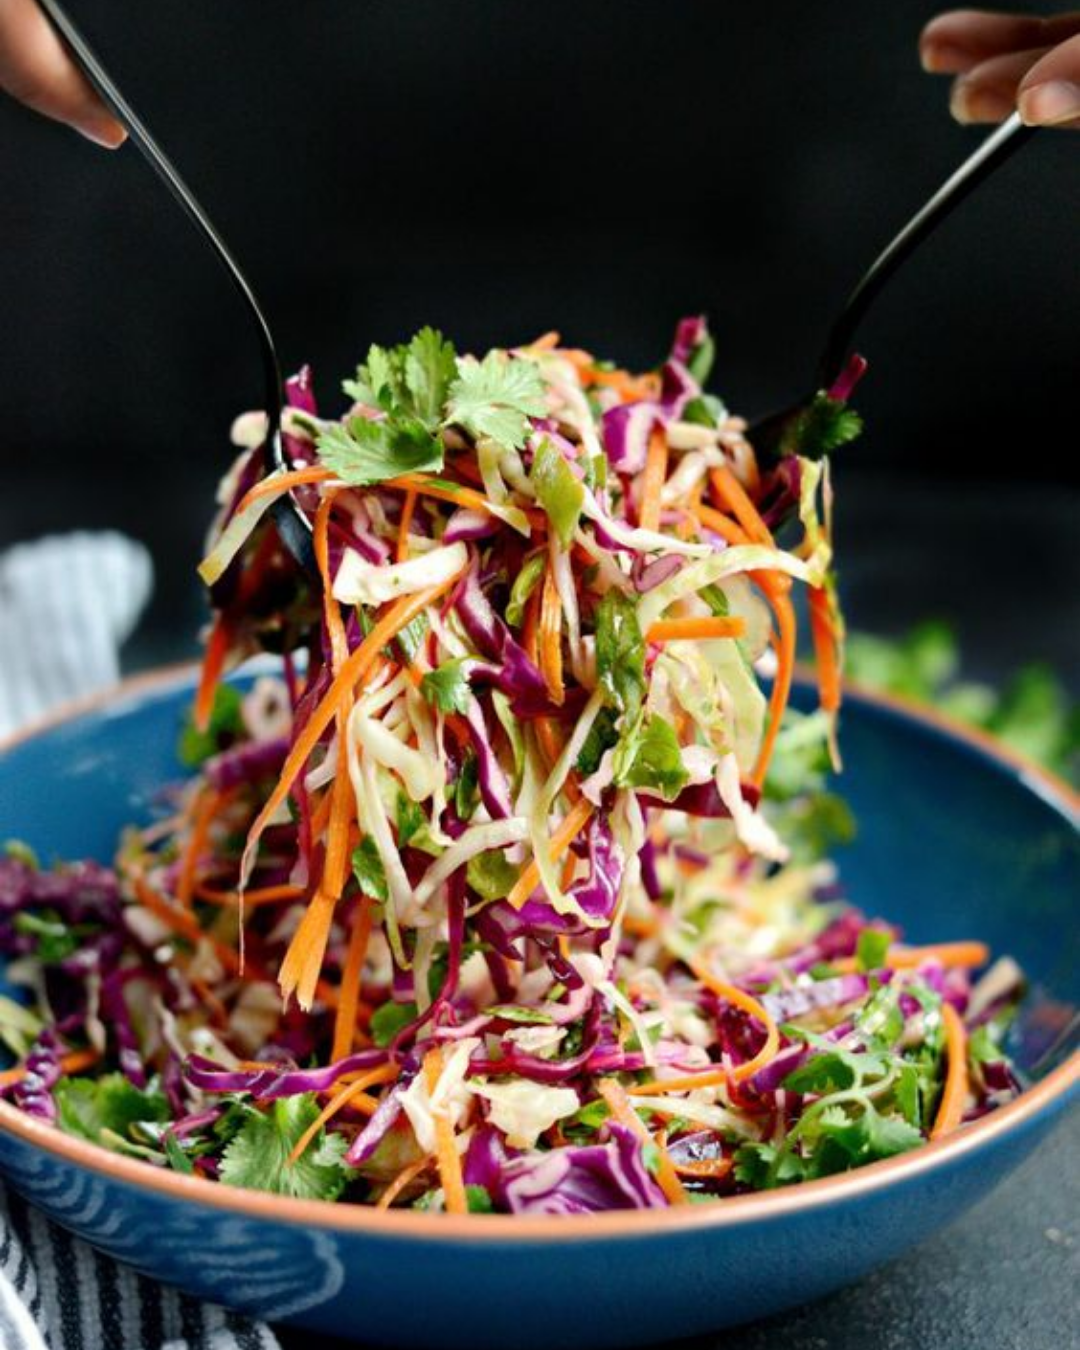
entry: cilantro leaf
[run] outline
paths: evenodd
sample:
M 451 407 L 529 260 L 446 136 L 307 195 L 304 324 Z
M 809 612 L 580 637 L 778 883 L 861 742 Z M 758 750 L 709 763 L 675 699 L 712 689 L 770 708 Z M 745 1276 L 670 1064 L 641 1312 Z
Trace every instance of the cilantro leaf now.
M 454 787 L 454 803 L 456 811 L 463 821 L 470 819 L 474 812 L 478 803 L 478 793 L 479 775 L 477 759 L 473 752 L 469 751 L 464 759 Z
M 433 432 L 439 425 L 451 382 L 456 378 L 457 368 L 455 350 L 452 343 L 445 340 L 440 332 L 426 326 L 418 332 L 409 343 L 404 359 L 404 379 L 410 398 L 412 414 Z
M 784 430 L 781 440 L 781 453 L 795 454 L 812 459 L 819 459 L 857 438 L 863 430 L 863 423 L 859 414 L 848 407 L 844 401 L 833 399 L 823 391 L 819 391 L 811 402 Z
M 496 849 L 483 852 L 469 860 L 466 870 L 467 884 L 484 900 L 495 901 L 505 898 L 518 880 L 519 870 L 507 861 L 502 851 Z
M 576 762 L 576 770 L 584 776 L 592 775 L 598 769 L 605 752 L 616 745 L 619 739 L 615 726 L 615 715 L 609 707 L 602 708 L 590 727 Z
M 399 850 L 405 848 L 414 838 L 427 822 L 422 806 L 414 801 L 403 791 L 399 791 L 396 804 L 395 820 L 397 831 L 397 841 Z
M 43 965 L 51 965 L 59 963 L 78 949 L 82 937 L 93 931 L 93 927 L 86 925 L 68 925 L 56 910 L 44 909 L 37 912 L 25 910 L 16 913 L 12 922 L 14 930 L 19 934 L 36 938 L 35 958 Z
M 351 860 L 354 875 L 362 893 L 385 904 L 390 896 L 384 867 L 374 839 L 369 835 L 364 837 L 353 852 Z
M 380 408 L 387 412 L 401 403 L 404 390 L 404 347 L 388 349 L 373 343 L 369 349 L 366 363 L 358 368 L 355 379 L 343 381 L 342 387 L 349 397 L 372 408 Z
M 860 970 L 865 972 L 880 968 L 884 965 L 891 939 L 890 933 L 879 929 L 866 928 L 859 935 L 856 948 L 856 960 Z
M 420 421 L 413 418 L 377 420 L 353 416 L 346 425 L 333 424 L 322 429 L 316 438 L 321 462 L 343 481 L 356 486 L 380 482 L 400 475 L 417 472 L 437 472 L 443 466 L 443 446 Z
M 304 1133 L 318 1118 L 319 1108 L 314 1093 L 275 1100 L 265 1112 L 251 1107 L 241 1128 L 223 1151 L 219 1178 L 227 1184 L 299 1198 L 334 1200 L 340 1195 L 352 1174 L 343 1162 L 348 1145 L 343 1135 L 321 1131 L 295 1162 L 289 1162 L 289 1155 Z
M 392 1001 L 386 1001 L 372 1015 L 369 1026 L 370 1033 L 376 1046 L 383 1048 L 389 1045 L 401 1030 L 417 1017 L 418 1011 L 415 1003 L 399 1003 Z
M 518 628 L 523 622 L 525 605 L 544 572 L 545 566 L 545 554 L 540 552 L 527 559 L 515 578 L 511 590 L 510 597 L 504 616 L 508 624 Z
M 470 360 L 458 362 L 458 377 L 450 387 L 446 422 L 460 426 L 476 438 L 486 436 L 509 448 L 522 449 L 530 430 L 529 418 L 543 416 L 546 412 L 543 381 L 537 363 L 521 358 L 514 358 L 502 352 L 492 351 L 481 361 Z
M 216 689 L 208 726 L 205 730 L 196 729 L 193 716 L 189 715 L 181 732 L 177 752 L 181 763 L 188 768 L 195 768 L 229 745 L 231 741 L 243 733 L 242 694 L 232 685 L 221 681 Z
M 139 1090 L 121 1073 L 116 1072 L 96 1079 L 82 1078 L 62 1078 L 55 1087 L 54 1094 L 58 1110 L 57 1123 L 64 1132 L 98 1143 L 108 1142 L 101 1136 L 110 1134 L 126 1141 L 133 1125 L 146 1122 L 163 1122 L 169 1119 L 169 1108 L 165 1095 L 155 1089 Z
M 855 1018 L 855 1027 L 863 1038 L 877 1049 L 890 1050 L 904 1032 L 904 1017 L 899 1005 L 900 991 L 896 985 L 887 985 L 877 989 Z
M 541 441 L 534 455 L 531 476 L 531 480 L 535 493 L 563 547 L 569 548 L 578 524 L 584 499 L 584 486 L 553 442 L 545 436 Z
M 420 688 L 425 697 L 444 714 L 455 713 L 464 714 L 468 708 L 471 692 L 467 676 L 468 658 L 459 658 L 447 662 L 423 675 Z
M 644 669 L 645 645 L 638 620 L 636 603 L 612 589 L 602 598 L 597 608 L 595 622 L 595 637 L 597 672 L 600 684 L 609 696 L 609 702 L 626 713 L 630 721 L 637 716 L 645 694 L 646 686 Z
M 837 1050 L 812 1056 L 785 1077 L 782 1085 L 785 1090 L 803 1095 L 810 1094 L 817 1095 L 851 1089 L 858 1079 L 857 1067 L 851 1063 L 854 1057 L 849 1051 Z
M 495 1209 L 492 1199 L 486 1188 L 481 1185 L 470 1183 L 465 1186 L 468 1213 L 493 1213 Z
M 680 747 L 674 730 L 666 720 L 656 713 L 644 720 L 640 719 L 621 741 L 615 753 L 614 778 L 617 786 L 650 789 L 668 801 L 673 800 L 687 783 L 689 776 L 684 766 Z

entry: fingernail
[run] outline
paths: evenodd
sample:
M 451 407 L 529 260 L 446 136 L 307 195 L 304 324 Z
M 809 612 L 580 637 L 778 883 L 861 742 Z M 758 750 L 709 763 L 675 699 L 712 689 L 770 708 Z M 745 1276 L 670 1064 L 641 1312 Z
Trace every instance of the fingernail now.
M 127 138 L 127 133 L 119 121 L 107 114 L 101 113 L 83 119 L 76 128 L 85 138 L 104 148 L 112 150 L 119 148 Z
M 960 47 L 931 41 L 923 44 L 920 49 L 920 59 L 923 69 L 929 73 L 953 73 L 971 62 L 971 55 Z
M 1013 105 L 1009 98 L 997 91 L 964 79 L 959 79 L 953 85 L 950 98 L 950 111 L 956 121 L 965 124 L 1000 121 L 1011 113 Z
M 1018 108 L 1022 121 L 1028 125 L 1055 126 L 1080 118 L 1080 85 L 1068 81 L 1054 80 L 1038 84 L 1022 92 L 1019 99 Z

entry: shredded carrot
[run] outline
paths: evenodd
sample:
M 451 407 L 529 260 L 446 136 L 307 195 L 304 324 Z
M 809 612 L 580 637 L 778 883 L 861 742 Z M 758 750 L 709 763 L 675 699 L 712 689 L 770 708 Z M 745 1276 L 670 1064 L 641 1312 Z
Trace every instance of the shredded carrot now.
M 668 1079 L 657 1079 L 629 1086 L 626 1090 L 631 1096 L 646 1095 L 656 1095 L 675 1092 L 687 1092 L 700 1088 L 716 1086 L 726 1083 L 733 1074 L 726 1069 L 722 1068 Z
M 222 809 L 235 795 L 235 789 L 220 791 L 208 788 L 201 794 L 176 886 L 176 898 L 180 904 L 189 908 L 195 888 L 197 868 L 214 821 Z
M 571 808 L 552 837 L 549 847 L 549 858 L 556 862 L 589 821 L 595 809 L 588 799 L 581 797 Z M 534 859 L 525 867 L 507 897 L 509 904 L 515 908 L 521 908 L 539 882 L 539 869 Z
M 841 701 L 841 676 L 838 645 L 829 594 L 825 588 L 811 588 L 808 592 L 808 609 L 818 677 L 820 705 L 825 712 L 834 712 L 839 709 Z
M 417 492 L 413 489 L 408 489 L 405 494 L 402 505 L 395 555 L 396 562 L 404 562 L 409 557 L 409 533 L 417 500 Z
M 93 1047 L 71 1052 L 60 1058 L 59 1064 L 64 1074 L 73 1074 L 91 1066 L 100 1060 L 102 1054 Z M 19 1065 L 0 1072 L 0 1091 L 22 1081 L 30 1073 L 26 1065 Z
M 709 476 L 714 493 L 720 504 L 730 510 L 752 541 L 770 547 L 774 547 L 774 541 L 771 533 L 744 489 L 730 469 L 725 465 L 711 469 Z
M 776 1023 L 762 1004 L 749 993 L 714 976 L 698 962 L 692 960 L 688 964 L 701 983 L 719 997 L 739 1008 L 761 1023 L 766 1031 L 766 1039 L 760 1051 L 750 1060 L 733 1068 L 730 1075 L 733 1081 L 740 1082 L 751 1078 L 775 1057 L 780 1047 L 780 1035 Z
M 334 472 L 323 465 L 313 465 L 266 477 L 254 485 L 245 495 L 238 504 L 232 515 L 239 515 L 256 501 L 267 495 L 280 495 L 296 487 L 324 482 L 334 478 Z
M 697 616 L 691 617 L 660 620 L 651 625 L 646 633 L 646 641 L 652 643 L 662 643 L 675 640 L 705 640 L 717 638 L 738 638 L 744 636 L 746 625 L 743 616 Z
M 973 940 L 932 944 L 920 947 L 890 946 L 882 963 L 886 968 L 901 969 L 912 969 L 926 962 L 935 961 L 947 968 L 973 968 L 986 964 L 990 956 L 990 950 L 986 944 Z M 856 972 L 860 967 L 856 956 L 833 959 L 829 964 L 838 972 L 844 974 Z
M 426 608 L 454 585 L 458 579 L 456 575 L 439 584 L 395 601 L 378 621 L 362 642 L 346 659 L 323 698 L 314 710 L 287 757 L 279 781 L 249 831 L 246 853 L 251 858 L 264 830 L 286 799 L 316 745 L 337 713 L 342 696 L 353 688 L 380 660 L 383 647 Z
M 672 1162 L 676 1172 L 681 1176 L 704 1179 L 718 1179 L 726 1175 L 731 1169 L 733 1165 L 733 1158 L 718 1158 L 690 1161 Z
M 364 894 L 359 900 L 353 918 L 341 982 L 341 995 L 336 1014 L 331 1056 L 332 1062 L 345 1057 L 350 1051 L 354 1040 L 360 983 L 372 925 L 372 900 Z
M 209 942 L 222 965 L 231 974 L 236 974 L 240 966 L 238 952 L 203 931 L 191 910 L 180 910 L 152 887 L 141 877 L 135 876 L 132 880 L 137 900 L 174 932 L 194 945 L 204 940 Z
M 222 676 L 232 636 L 231 626 L 222 612 L 216 616 L 206 644 L 193 710 L 193 721 L 197 731 L 204 732 L 208 730 L 212 713 L 216 691 Z
M 625 913 L 622 922 L 623 931 L 632 936 L 641 937 L 653 937 L 659 931 L 660 925 L 658 919 L 651 917 L 647 918 Z
M 453 1122 L 447 1105 L 439 1109 L 431 1108 L 436 1137 L 436 1159 L 447 1212 L 452 1213 L 467 1213 L 468 1207 L 462 1173 L 460 1157 L 457 1150 Z M 429 1099 L 433 1097 L 438 1085 L 443 1067 L 441 1048 L 436 1047 L 427 1052 L 423 1061 L 423 1070 Z
M 560 738 L 560 724 L 553 718 L 537 717 L 532 722 L 540 749 L 549 770 L 557 760 L 563 748 Z M 572 804 L 577 802 L 581 795 L 576 773 L 571 771 L 564 783 L 562 790 Z
M 607 1103 L 614 1119 L 625 1127 L 631 1130 L 645 1143 L 655 1142 L 634 1108 L 621 1085 L 613 1078 L 607 1078 L 600 1081 L 598 1088 L 601 1095 Z M 659 1151 L 660 1162 L 657 1170 L 657 1182 L 672 1205 L 689 1204 L 689 1199 L 666 1149 L 660 1145 Z
M 750 542 L 749 537 L 740 525 L 719 511 L 700 503 L 692 512 L 703 525 L 733 545 L 743 545 Z
M 541 352 L 550 351 L 558 347 L 562 336 L 554 329 L 546 332 L 526 346 L 525 350 L 532 352 Z
M 950 943 L 932 944 L 920 947 L 902 947 L 890 948 L 887 957 L 888 964 L 896 968 L 914 968 L 929 960 L 935 960 L 947 967 L 979 967 L 990 959 L 990 947 L 979 941 L 969 940 Z
M 640 528 L 652 531 L 658 530 L 661 516 L 661 493 L 667 478 L 668 464 L 668 445 L 664 430 L 654 430 L 649 439 L 646 461 L 640 480 L 640 493 L 638 515 Z
M 541 588 L 534 588 L 526 602 L 522 628 L 522 644 L 526 654 L 534 665 L 538 664 L 539 656 L 539 623 L 541 592 Z
M 472 488 L 443 481 L 436 482 L 421 474 L 410 474 L 388 480 L 380 486 L 384 488 L 410 491 L 426 496 L 450 502 L 456 505 L 488 514 L 492 514 L 492 504 L 484 494 Z M 533 514 L 525 512 L 531 520 Z M 538 512 L 537 515 L 542 516 L 544 512 Z
M 388 1209 L 402 1192 L 420 1175 L 434 1163 L 435 1159 L 433 1155 L 427 1155 L 409 1164 L 399 1172 L 382 1193 L 376 1203 L 375 1208 L 380 1209 Z
M 396 1065 L 385 1064 L 359 1075 L 355 1079 L 340 1087 L 312 1124 L 306 1129 L 289 1154 L 287 1162 L 292 1165 L 301 1157 L 322 1127 L 346 1105 L 351 1102 L 367 1114 L 373 1114 L 379 1104 L 364 1091 L 368 1088 L 394 1081 L 399 1075 L 400 1071 Z M 357 1101 L 357 1097 L 365 1097 L 366 1100 Z
M 347 870 L 350 827 L 356 808 L 349 775 L 341 771 L 334 780 L 322 877 L 317 890 L 293 936 L 281 965 L 278 982 L 286 1004 L 295 991 L 300 1007 L 309 1012 L 313 1002 L 328 940 L 335 907 L 344 889 Z
M 305 887 L 288 884 L 282 884 L 248 890 L 244 896 L 244 905 L 248 907 L 299 900 L 306 894 Z M 202 884 L 197 884 L 194 893 L 197 898 L 211 904 L 223 907 L 239 906 L 240 898 L 238 892 L 215 889 Z
M 553 568 L 549 565 L 544 574 L 539 623 L 539 642 L 540 668 L 552 702 L 557 706 L 561 705 L 565 698 L 561 641 L 562 608 Z
M 960 1015 L 950 1003 L 943 1002 L 941 1008 L 946 1040 L 945 1051 L 947 1062 L 946 1077 L 936 1117 L 930 1132 L 931 1139 L 939 1138 L 953 1131 L 961 1122 L 968 1094 L 967 1033 Z
M 340 607 L 332 594 L 332 582 L 329 572 L 329 543 L 328 539 L 329 519 L 337 493 L 327 492 L 320 500 L 313 526 L 313 547 L 322 585 L 324 619 L 330 639 L 332 658 L 332 670 L 337 673 L 348 654 L 348 645 Z
M 788 595 L 765 590 L 777 620 L 777 640 L 776 644 L 777 668 L 770 697 L 767 726 L 758 757 L 751 774 L 751 782 L 760 787 L 764 781 L 790 694 L 796 650 L 796 619 L 793 605 Z

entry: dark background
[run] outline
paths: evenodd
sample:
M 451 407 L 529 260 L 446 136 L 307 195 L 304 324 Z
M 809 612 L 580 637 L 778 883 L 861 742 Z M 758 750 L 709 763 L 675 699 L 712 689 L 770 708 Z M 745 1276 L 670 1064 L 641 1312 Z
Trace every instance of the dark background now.
M 945 84 L 920 72 L 915 39 L 934 1 L 745 4 L 714 0 L 410 0 L 153 0 L 71 0 L 72 12 L 209 209 L 265 301 L 287 366 L 312 361 L 327 408 L 371 340 L 394 341 L 433 321 L 465 348 L 516 342 L 556 325 L 568 340 L 641 368 L 660 358 L 679 315 L 706 310 L 718 337 L 717 389 L 751 416 L 787 398 L 809 378 L 830 314 L 881 244 L 984 135 L 947 117 Z M 858 398 L 870 430 L 838 467 L 847 602 L 858 625 L 890 630 L 933 612 L 954 618 L 981 674 L 998 674 L 1016 656 L 1051 657 L 1075 670 L 1079 625 L 1059 617 L 1076 589 L 1076 499 L 1067 489 L 1077 450 L 1076 380 L 1080 299 L 1080 137 L 1044 132 L 975 197 L 895 282 L 860 335 L 873 366 Z M 246 315 L 208 252 L 130 147 L 113 156 L 7 102 L 0 106 L 0 409 L 7 451 L 0 545 L 58 528 L 115 525 L 148 542 L 158 566 L 158 594 L 135 663 L 191 651 L 202 608 L 193 574 L 232 415 L 261 401 L 257 348 Z M 1010 652 L 993 648 L 1005 609 L 1010 612 Z
M 393 341 L 432 321 L 465 348 L 519 342 L 555 325 L 569 341 L 642 368 L 661 358 L 679 315 L 707 310 L 718 338 L 717 390 L 751 416 L 787 398 L 808 378 L 831 313 L 877 249 L 985 134 L 948 119 L 945 84 L 920 72 L 916 34 L 939 5 L 911 0 L 748 4 L 727 0 L 396 0 L 70 0 L 71 9 L 229 240 L 269 311 L 286 364 L 314 363 L 326 407 L 371 340 Z M 836 464 L 844 601 L 855 626 L 891 632 L 930 614 L 956 622 L 972 675 L 997 677 L 1029 658 L 1052 659 L 1075 684 L 1080 665 L 1076 476 L 1080 289 L 1080 136 L 1045 132 L 983 189 L 893 284 L 860 336 L 873 367 L 857 399 L 870 429 Z M 0 547 L 50 530 L 115 526 L 145 541 L 155 555 L 159 594 L 127 662 L 139 665 L 192 653 L 203 607 L 194 571 L 233 415 L 261 399 L 259 355 L 245 314 L 216 265 L 132 149 L 111 156 L 5 102 L 0 112 L 0 416 L 6 447 Z M 823 1304 L 716 1340 L 741 1347 L 968 1346 L 1060 1346 L 1075 1316 L 1075 1199 L 1059 1182 L 1076 1174 L 1074 1128 L 964 1222 L 892 1268 Z

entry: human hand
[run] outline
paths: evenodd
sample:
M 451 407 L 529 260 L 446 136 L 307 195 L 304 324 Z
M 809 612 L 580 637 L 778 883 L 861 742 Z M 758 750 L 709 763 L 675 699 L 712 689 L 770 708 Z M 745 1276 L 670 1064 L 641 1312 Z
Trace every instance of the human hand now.
M 127 137 L 123 127 L 110 113 L 70 58 L 62 42 L 34 0 L 0 0 L 0 88 L 32 109 L 69 125 L 94 142 L 108 148 L 117 148 Z
M 1027 125 L 1080 128 L 1080 12 L 1046 18 L 972 10 L 956 10 L 939 15 L 926 26 L 920 37 L 920 56 L 926 71 L 956 75 L 951 94 L 951 112 L 961 123 L 998 122 L 1017 111 Z

